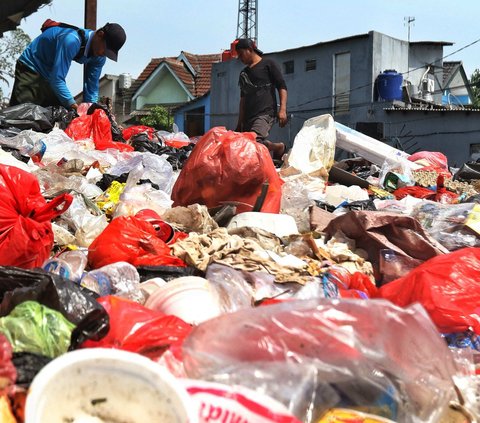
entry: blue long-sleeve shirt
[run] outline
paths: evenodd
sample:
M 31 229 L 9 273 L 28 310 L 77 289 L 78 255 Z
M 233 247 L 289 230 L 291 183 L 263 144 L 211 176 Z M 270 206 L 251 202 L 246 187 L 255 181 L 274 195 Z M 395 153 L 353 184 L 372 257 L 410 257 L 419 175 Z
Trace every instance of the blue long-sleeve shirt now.
M 66 84 L 66 79 L 71 63 L 81 48 L 81 40 L 77 30 L 68 28 L 52 27 L 45 31 L 31 42 L 19 58 L 20 61 L 47 80 L 62 105 L 68 107 L 76 102 Z M 87 57 L 94 31 L 85 29 L 85 34 L 88 39 L 84 55 L 75 61 L 85 65 L 86 76 L 83 91 L 83 98 L 85 102 L 98 102 L 99 81 L 102 69 L 106 60 L 106 56 Z

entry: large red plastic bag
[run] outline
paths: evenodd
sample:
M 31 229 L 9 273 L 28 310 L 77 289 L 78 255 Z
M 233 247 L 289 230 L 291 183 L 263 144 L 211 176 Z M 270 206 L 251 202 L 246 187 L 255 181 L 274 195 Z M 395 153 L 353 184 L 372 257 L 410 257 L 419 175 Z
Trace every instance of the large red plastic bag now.
M 315 421 L 327 408 L 336 406 L 355 407 L 369 407 L 369 410 L 388 411 L 384 416 L 396 421 L 413 421 L 434 422 L 453 395 L 452 375 L 455 371 L 453 360 L 450 352 L 423 308 L 419 304 L 403 309 L 383 300 L 335 300 L 313 299 L 302 301 L 292 301 L 223 315 L 205 322 L 195 328 L 183 344 L 184 365 L 188 377 L 240 385 L 259 390 L 286 405 L 300 419 L 307 422 Z
M 72 195 L 66 194 L 57 197 L 48 204 L 40 192 L 40 187 L 37 179 L 34 175 L 12 166 L 0 165 L 0 266 L 14 266 L 24 268 L 40 267 L 49 256 L 54 242 L 54 237 L 50 221 L 64 212 L 70 205 L 73 199 Z
M 464 248 L 448 254 L 435 257 L 427 261 L 404 276 L 381 287 L 379 291 L 379 296 L 403 307 L 417 302 L 423 305 L 440 331 L 444 333 L 461 332 L 472 329 L 476 334 L 480 334 L 480 248 Z
M 179 258 L 172 255 L 169 246 L 158 237 L 154 226 L 150 223 L 138 218 L 131 216 L 122 216 L 112 220 L 102 233 L 93 241 L 89 248 L 88 259 L 90 266 L 95 269 L 115 262 L 124 261 L 136 266 L 144 265 L 153 266 L 186 266 L 184 262 Z
M 113 141 L 111 130 L 111 124 L 106 113 L 101 109 L 97 109 L 90 115 L 85 114 L 73 120 L 65 130 L 66 134 L 74 140 L 82 140 L 92 138 L 95 144 L 95 148 L 98 150 L 104 150 L 110 148 L 114 148 L 123 151 L 133 151 L 133 147 L 127 144 Z
M 155 129 L 149 126 L 141 125 L 137 125 L 135 126 L 131 126 L 127 128 L 123 129 L 122 134 L 123 138 L 128 141 L 131 138 L 136 135 L 143 133 L 147 135 L 149 140 L 152 140 L 154 135 Z
M 231 201 L 236 204 L 238 213 L 251 211 L 262 191 L 263 184 L 268 181 L 268 190 L 261 211 L 263 212 L 278 213 L 280 209 L 282 179 L 278 176 L 267 148 L 255 140 L 255 134 L 251 132 L 240 133 L 227 130 L 223 127 L 215 127 L 206 133 L 196 145 L 183 168 L 174 186 L 172 194 L 173 206 L 186 206 L 196 203 L 205 205 L 209 208 L 220 206 Z
M 105 309 L 110 317 L 110 330 L 104 338 L 98 341 L 87 341 L 81 346 L 87 348 L 100 347 L 121 349 L 145 355 L 153 359 L 161 356 L 169 347 L 181 344 L 191 330 L 191 326 L 176 316 L 169 316 L 157 311 L 152 310 L 132 301 L 114 296 L 105 296 L 97 300 Z

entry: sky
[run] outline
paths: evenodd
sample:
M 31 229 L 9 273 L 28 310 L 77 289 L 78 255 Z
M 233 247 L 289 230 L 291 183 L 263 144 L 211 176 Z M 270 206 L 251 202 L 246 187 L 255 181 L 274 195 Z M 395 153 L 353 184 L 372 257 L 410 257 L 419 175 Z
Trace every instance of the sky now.
M 455 44 L 444 48 L 445 56 L 480 39 L 480 27 L 477 20 L 480 15 L 480 0 L 437 0 L 429 2 L 414 0 L 258 0 L 258 47 L 268 53 L 366 33 L 373 30 L 404 40 L 408 39 L 408 28 L 405 17 L 415 17 L 410 29 L 410 41 L 447 41 Z M 118 63 L 108 60 L 104 68 L 104 73 L 114 74 L 129 73 L 136 79 L 152 57 L 178 56 L 181 51 L 197 54 L 219 53 L 228 48 L 237 35 L 238 0 L 97 0 L 97 27 L 107 22 L 117 22 L 123 26 L 127 34 L 127 40 L 119 55 Z M 53 0 L 51 4 L 22 20 L 20 27 L 33 38 L 40 34 L 41 24 L 48 18 L 83 27 L 84 20 L 84 0 Z M 446 58 L 446 60 L 462 60 L 468 77 L 480 66 L 480 41 Z M 81 65 L 73 63 L 67 78 L 67 84 L 74 95 L 81 91 L 82 81 Z M 9 93 L 11 86 L 4 91 Z

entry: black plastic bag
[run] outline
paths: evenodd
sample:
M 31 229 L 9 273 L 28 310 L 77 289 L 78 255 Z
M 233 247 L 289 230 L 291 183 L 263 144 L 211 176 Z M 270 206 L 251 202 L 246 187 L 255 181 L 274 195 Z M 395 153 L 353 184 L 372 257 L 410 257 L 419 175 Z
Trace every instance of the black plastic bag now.
M 8 266 L 4 267 L 0 266 L 0 317 L 8 315 L 17 305 L 25 301 L 36 301 L 41 304 L 59 312 L 67 319 L 76 326 L 72 333 L 70 349 L 74 349 L 88 339 L 98 340 L 104 337 L 109 329 L 109 320 L 107 312 L 96 300 L 96 294 L 59 276 L 39 270 L 27 270 Z
M 27 129 L 31 129 L 38 132 L 49 132 L 53 127 L 53 126 L 48 117 L 49 113 L 48 109 L 32 103 L 25 103 L 3 109 L 0 113 L 0 120 L 2 127 L 7 128 L 12 126 L 23 130 Z
M 204 273 L 197 269 L 193 267 L 186 267 L 164 266 L 138 266 L 137 270 L 140 276 L 140 281 L 143 282 L 150 279 L 158 277 L 163 279 L 168 282 L 173 279 L 186 276 L 199 276 L 203 277 Z
M 16 369 L 17 374 L 17 378 L 15 384 L 23 387 L 28 388 L 34 378 L 44 366 L 48 364 L 52 359 L 52 358 L 41 355 L 30 353 L 24 352 L 19 353 L 13 353 L 12 361 Z
M 171 164 L 173 169 L 178 170 L 183 168 L 183 166 L 195 145 L 193 143 L 180 148 L 165 146 L 157 142 L 150 141 L 146 134 L 141 133 L 134 136 L 130 139 L 131 144 L 134 148 L 135 151 L 144 152 L 150 152 L 157 155 L 166 155 L 167 161 Z
M 468 162 L 463 164 L 461 168 L 457 171 L 453 177 L 453 180 L 467 181 L 480 179 L 480 163 L 472 162 Z
M 95 184 L 104 191 L 105 191 L 109 188 L 113 181 L 116 181 L 120 183 L 126 183 L 129 173 L 123 173 L 122 175 L 118 176 L 107 174 L 103 174 L 101 179 Z M 140 179 L 136 185 L 140 185 L 146 183 L 150 183 L 153 188 L 158 190 L 160 186 L 147 179 Z
M 68 127 L 72 120 L 79 116 L 75 109 L 68 110 L 62 106 L 50 106 L 45 108 L 49 111 L 48 117 L 52 125 L 54 125 L 57 123 L 60 129 L 64 130 Z

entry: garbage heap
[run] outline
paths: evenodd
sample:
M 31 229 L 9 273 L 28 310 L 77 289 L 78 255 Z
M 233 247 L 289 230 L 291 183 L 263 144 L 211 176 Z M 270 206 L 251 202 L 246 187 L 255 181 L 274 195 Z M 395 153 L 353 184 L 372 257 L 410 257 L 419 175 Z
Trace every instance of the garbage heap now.
M 176 131 L 170 133 L 143 126 L 120 128 L 104 106 L 83 104 L 77 117 L 65 110 L 26 104 L 0 110 L 0 421 L 5 422 L 313 422 L 428 422 L 475 421 L 480 413 L 480 214 L 479 210 L 480 166 L 471 162 L 452 172 L 443 153 L 425 151 L 410 155 L 350 129 L 323 115 L 307 120 L 282 164 L 276 167 L 267 150 L 251 133 L 237 133 L 218 126 L 196 140 Z M 334 161 L 340 149 L 351 153 L 351 158 Z

